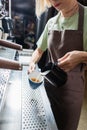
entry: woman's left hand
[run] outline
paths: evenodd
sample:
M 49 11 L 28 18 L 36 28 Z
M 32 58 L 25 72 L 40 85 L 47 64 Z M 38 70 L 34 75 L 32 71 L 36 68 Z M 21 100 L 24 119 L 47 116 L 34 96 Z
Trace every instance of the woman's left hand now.
M 78 64 L 82 62 L 82 53 L 84 52 L 80 51 L 72 51 L 67 53 L 64 55 L 64 56 L 58 59 L 58 66 L 65 71 L 66 71 L 66 72 L 71 70 L 78 65 Z

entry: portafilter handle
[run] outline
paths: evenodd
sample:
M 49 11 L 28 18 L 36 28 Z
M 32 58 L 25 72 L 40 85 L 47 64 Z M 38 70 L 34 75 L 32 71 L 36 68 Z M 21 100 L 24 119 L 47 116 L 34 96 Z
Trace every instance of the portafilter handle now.
M 22 46 L 16 43 L 6 40 L 0 39 L 0 45 L 6 47 L 18 50 L 22 50 L 23 49 Z
M 0 68 L 8 69 L 17 70 L 22 70 L 22 65 L 17 61 L 12 60 L 0 57 Z

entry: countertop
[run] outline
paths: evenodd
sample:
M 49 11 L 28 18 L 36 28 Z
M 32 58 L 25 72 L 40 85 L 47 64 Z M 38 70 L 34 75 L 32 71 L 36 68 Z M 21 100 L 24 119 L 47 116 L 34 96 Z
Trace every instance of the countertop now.
M 58 130 L 56 126 L 56 125 L 52 111 L 50 105 L 44 86 L 43 82 L 41 86 L 40 86 L 35 90 L 33 90 L 29 83 L 28 79 L 27 68 L 28 70 L 28 65 L 23 63 L 23 69 L 22 71 L 8 70 L 4 69 L 0 69 L 0 72 L 3 72 L 5 76 L 6 74 L 8 75 L 5 83 L 6 83 L 4 91 L 4 94 L 2 102 L 4 102 L 0 104 L 1 105 L 0 116 L 0 130 Z M 4 50 L 0 51 L 0 56 L 7 58 L 9 58 L 14 59 L 16 52 L 15 50 L 9 49 L 2 49 Z M 32 52 L 31 50 L 24 50 L 25 52 L 19 52 L 20 58 L 24 59 L 23 58 L 28 60 L 28 58 L 30 59 Z M 3 88 L 2 86 L 0 83 L 0 87 Z M 5 78 L 2 76 L 4 81 Z M 26 54 L 24 53 L 26 52 Z M 7 55 L 8 53 L 8 57 Z M 1 82 L 1 78 L 0 80 Z

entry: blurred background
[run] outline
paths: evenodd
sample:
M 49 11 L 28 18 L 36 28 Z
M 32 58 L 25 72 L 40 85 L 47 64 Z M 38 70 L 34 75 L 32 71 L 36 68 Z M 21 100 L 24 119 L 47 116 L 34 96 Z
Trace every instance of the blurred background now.
M 35 13 L 35 0 L 4 0 L 0 0 L 1 9 L 0 26 L 0 31 L 4 31 L 2 32 L 8 35 L 7 39 L 14 40 L 19 44 L 20 44 L 24 47 L 22 48 L 34 48 L 35 50 L 36 45 L 35 45 L 41 33 L 42 32 L 45 25 L 48 19 L 56 14 L 56 10 L 53 8 L 48 9 L 42 14 L 41 15 L 39 19 L 37 17 Z M 87 5 L 87 1 L 85 0 L 78 0 L 80 3 L 86 6 Z M 1 34 L 1 38 L 5 39 L 4 38 L 4 34 L 3 33 L 3 38 Z

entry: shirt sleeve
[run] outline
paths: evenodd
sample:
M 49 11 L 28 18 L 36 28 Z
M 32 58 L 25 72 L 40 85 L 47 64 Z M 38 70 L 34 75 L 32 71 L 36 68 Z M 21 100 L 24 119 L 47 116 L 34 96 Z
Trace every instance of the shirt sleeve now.
M 47 43 L 48 31 L 48 22 L 45 26 L 44 30 L 41 35 L 39 39 L 36 44 L 37 44 L 37 47 L 41 49 L 43 51 L 45 51 L 47 48 Z

